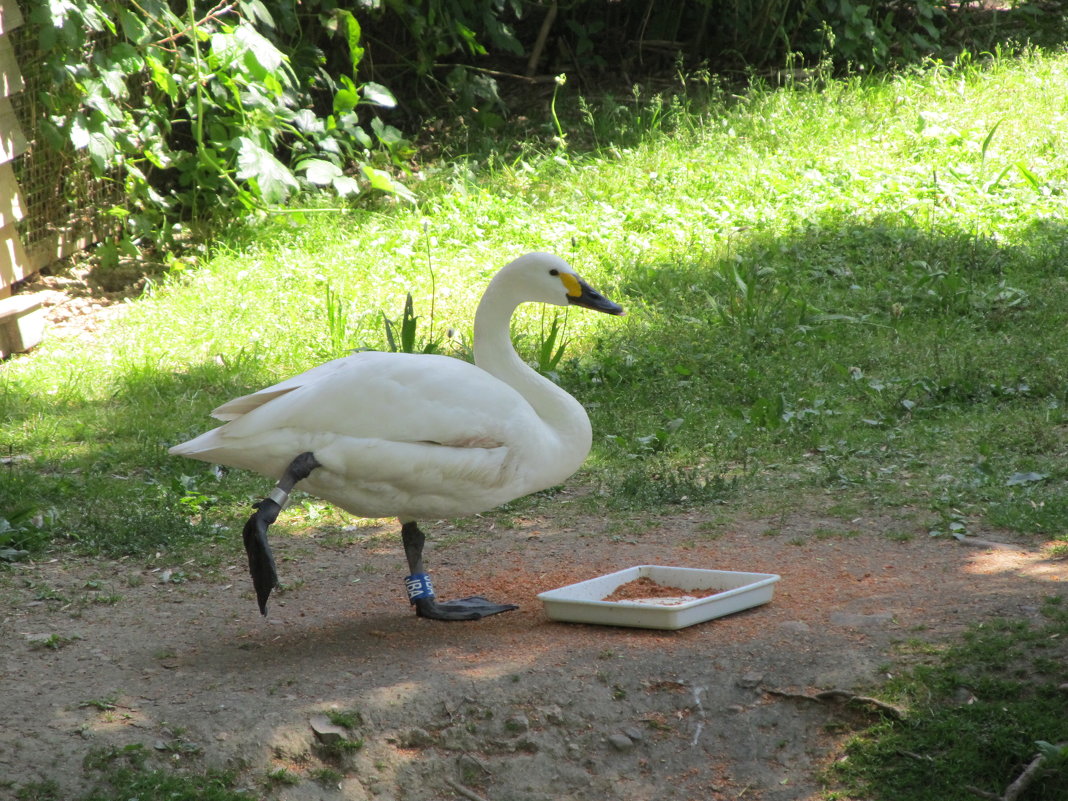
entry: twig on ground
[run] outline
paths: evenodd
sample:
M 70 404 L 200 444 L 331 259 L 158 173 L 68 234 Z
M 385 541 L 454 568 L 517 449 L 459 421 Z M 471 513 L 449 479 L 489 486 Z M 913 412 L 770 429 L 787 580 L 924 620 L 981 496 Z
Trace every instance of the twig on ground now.
M 1048 754 L 1038 753 L 1020 775 L 1008 786 L 1003 794 L 999 795 L 982 790 L 973 786 L 966 786 L 965 789 L 979 796 L 997 801 L 1016 801 L 1025 792 L 1041 773 Z M 1068 747 L 1068 742 L 1056 744 L 1058 749 Z
M 445 778 L 445 783 L 457 792 L 472 801 L 488 801 L 483 797 L 469 788 L 449 778 Z
M 953 533 L 952 536 L 963 545 L 981 548 L 991 548 L 1013 550 L 1024 550 L 1021 546 L 1008 543 L 1000 543 L 958 533 Z
M 772 689 L 765 689 L 768 693 L 779 697 L 808 700 L 816 702 L 837 701 L 842 701 L 870 706 L 887 714 L 897 720 L 904 720 L 906 713 L 902 708 L 896 706 L 872 697 L 858 695 L 842 689 L 834 689 L 822 691 L 814 694 L 795 693 Z

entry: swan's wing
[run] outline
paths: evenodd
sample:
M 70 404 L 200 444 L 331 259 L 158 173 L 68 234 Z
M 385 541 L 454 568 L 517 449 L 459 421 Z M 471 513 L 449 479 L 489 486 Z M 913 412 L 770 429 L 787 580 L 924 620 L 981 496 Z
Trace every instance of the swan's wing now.
M 451 357 L 367 352 L 326 364 L 241 401 L 249 410 L 237 416 L 219 432 L 226 438 L 234 441 L 266 431 L 284 429 L 336 436 L 402 442 L 427 442 L 464 447 L 494 447 L 512 436 L 517 427 L 533 427 L 540 422 L 529 405 L 514 389 L 469 363 Z
M 344 370 L 346 364 L 351 357 L 343 357 L 316 366 L 298 375 L 253 393 L 230 400 L 211 412 L 211 416 L 219 420 L 228 421 L 234 420 L 282 395 L 304 386 L 328 380 L 337 373 Z

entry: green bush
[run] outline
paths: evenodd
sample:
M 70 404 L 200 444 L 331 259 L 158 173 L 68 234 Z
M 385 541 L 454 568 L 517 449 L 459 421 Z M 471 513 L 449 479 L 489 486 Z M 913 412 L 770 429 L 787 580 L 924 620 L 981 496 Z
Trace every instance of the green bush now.
M 292 4 L 246 0 L 211 7 L 189 1 L 183 14 L 175 13 L 165 0 L 146 0 L 134 5 L 121 0 L 73 0 L 36 5 L 29 14 L 51 81 L 39 99 L 48 113 L 44 133 L 55 147 L 71 146 L 86 151 L 97 175 L 122 182 L 126 203 L 109 212 L 125 220 L 125 243 L 131 247 L 143 236 L 159 237 L 175 220 L 198 219 L 227 210 L 254 209 L 281 204 L 306 187 L 328 187 L 343 197 L 371 188 L 406 196 L 407 192 L 387 171 L 391 161 L 402 156 L 405 143 L 399 132 L 368 112 L 397 105 L 388 88 L 372 82 L 359 83 L 356 75 L 363 52 L 359 21 L 332 2 L 309 2 L 298 20 Z

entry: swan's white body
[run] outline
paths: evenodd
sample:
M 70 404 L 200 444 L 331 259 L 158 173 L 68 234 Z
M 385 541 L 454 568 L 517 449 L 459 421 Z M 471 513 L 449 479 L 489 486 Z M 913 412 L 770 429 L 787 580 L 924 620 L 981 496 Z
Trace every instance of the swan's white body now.
M 212 413 L 228 423 L 171 449 L 171 453 L 252 470 L 277 479 L 297 454 L 311 452 L 320 465 L 300 487 L 362 518 L 393 516 L 408 521 L 464 516 L 484 511 L 521 496 L 558 484 L 579 469 L 591 446 L 591 425 L 583 407 L 569 394 L 524 364 L 510 342 L 509 319 L 521 302 L 538 301 L 564 305 L 574 301 L 580 281 L 566 262 L 546 254 L 527 254 L 503 268 L 490 283 L 476 312 L 474 334 L 475 365 L 445 356 L 366 352 L 331 361 L 259 392 L 229 401 Z

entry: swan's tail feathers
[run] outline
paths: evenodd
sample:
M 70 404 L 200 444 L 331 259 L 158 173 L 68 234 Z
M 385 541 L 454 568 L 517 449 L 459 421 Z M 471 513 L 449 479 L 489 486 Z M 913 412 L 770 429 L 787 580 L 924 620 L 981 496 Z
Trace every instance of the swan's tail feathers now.
M 195 438 L 171 447 L 168 452 L 172 455 L 185 456 L 206 461 L 216 461 L 211 457 L 218 447 L 217 429 L 206 432 Z

